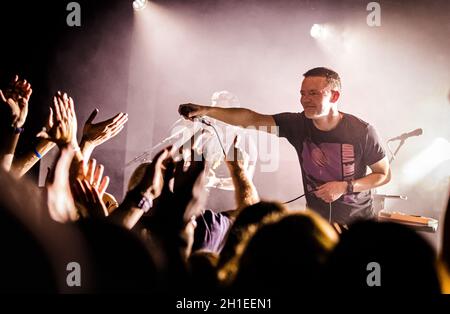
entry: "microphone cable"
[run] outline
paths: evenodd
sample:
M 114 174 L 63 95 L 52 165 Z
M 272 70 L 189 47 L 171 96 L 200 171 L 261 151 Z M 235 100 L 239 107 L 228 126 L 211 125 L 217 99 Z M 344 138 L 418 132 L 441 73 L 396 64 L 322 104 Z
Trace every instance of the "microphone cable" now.
M 224 158 L 226 157 L 226 153 L 223 145 L 217 130 L 213 124 L 207 121 L 203 118 L 199 118 L 199 121 L 204 124 L 208 126 L 212 127 L 217 137 L 219 143 L 221 147 Z
M 315 189 L 311 191 L 303 194 L 295 198 L 288 201 L 281 203 L 284 204 L 288 204 L 297 200 L 301 198 L 306 196 L 306 194 L 309 194 L 314 192 L 318 190 L 316 189 Z
M 297 200 L 301 198 L 306 196 L 307 193 L 305 193 L 293 199 L 282 203 L 283 204 L 288 204 Z
M 282 203 L 284 206 L 284 204 L 288 204 L 305 196 L 306 196 L 306 194 L 312 193 L 318 190 L 316 189 L 309 192 L 303 194 L 291 200 Z M 329 217 L 328 221 L 331 225 L 332 211 L 332 206 L 330 201 L 329 204 Z
M 223 145 L 219 135 L 215 127 L 209 122 L 203 118 L 199 118 L 199 121 L 204 124 L 208 126 L 212 127 L 217 137 L 219 143 L 221 147 L 221 148 L 225 158 L 226 157 L 226 153 Z M 306 196 L 306 194 L 312 193 L 318 190 L 316 189 L 315 189 L 311 191 L 303 194 L 295 198 L 285 202 L 282 202 L 282 204 L 288 204 L 297 200 L 301 198 Z M 331 216 L 331 202 L 330 204 L 330 218 Z

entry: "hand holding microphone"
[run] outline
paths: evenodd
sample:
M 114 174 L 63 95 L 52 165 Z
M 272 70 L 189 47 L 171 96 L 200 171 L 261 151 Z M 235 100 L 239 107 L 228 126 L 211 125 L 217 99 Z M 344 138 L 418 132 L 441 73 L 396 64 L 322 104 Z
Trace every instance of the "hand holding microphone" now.
M 188 119 L 192 121 L 196 120 L 206 125 L 211 127 L 216 134 L 224 157 L 226 154 L 225 149 L 223 146 L 222 142 L 215 126 L 214 127 L 215 123 L 211 121 L 204 118 L 207 114 L 210 108 L 213 107 L 200 105 L 189 103 L 185 104 L 181 104 L 178 110 L 179 114 Z
M 183 104 L 179 105 L 178 111 L 180 115 L 181 115 L 185 118 L 191 120 L 193 120 L 193 118 L 200 117 L 206 115 L 207 113 L 208 106 L 204 106 L 190 103 L 186 103 L 188 104 Z

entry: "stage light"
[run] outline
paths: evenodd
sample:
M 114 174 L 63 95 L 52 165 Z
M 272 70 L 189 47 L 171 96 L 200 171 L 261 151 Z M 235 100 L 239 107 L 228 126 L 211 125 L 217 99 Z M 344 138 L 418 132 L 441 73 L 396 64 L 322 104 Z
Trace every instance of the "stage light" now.
M 432 142 L 430 146 L 418 154 L 406 163 L 403 168 L 403 175 L 405 180 L 409 182 L 418 182 L 431 172 L 442 163 L 450 160 L 450 144 L 448 140 L 444 138 L 437 138 Z
M 314 38 L 318 39 L 322 39 L 326 37 L 328 32 L 325 26 L 326 25 L 317 24 L 313 24 L 310 31 L 310 35 Z
M 146 0 L 134 0 L 132 6 L 133 4 L 133 9 L 137 11 L 143 10 L 146 6 L 148 1 Z

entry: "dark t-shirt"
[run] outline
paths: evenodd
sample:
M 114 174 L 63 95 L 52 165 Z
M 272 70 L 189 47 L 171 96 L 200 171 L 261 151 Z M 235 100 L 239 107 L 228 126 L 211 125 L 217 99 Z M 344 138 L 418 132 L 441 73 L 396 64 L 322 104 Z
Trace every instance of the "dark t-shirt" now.
M 331 215 L 331 221 L 343 224 L 347 224 L 356 219 L 373 217 L 372 200 L 370 191 L 342 195 L 339 199 L 331 203 L 331 211 L 329 204 L 318 198 L 312 193 L 308 193 L 324 183 L 332 181 L 342 181 L 364 177 L 368 166 L 374 164 L 386 156 L 374 128 L 366 122 L 352 115 L 344 113 L 343 118 L 334 130 L 322 131 L 316 128 L 311 119 L 307 119 L 303 113 L 283 113 L 272 115 L 278 128 L 279 136 L 287 139 L 296 149 L 302 172 L 303 183 L 308 207 L 318 212 L 328 221 Z
M 223 213 L 216 213 L 210 210 L 206 210 L 196 219 L 197 225 L 194 234 L 194 241 L 192 251 L 200 250 L 204 250 L 217 253 L 220 253 L 223 247 L 227 233 L 232 223 L 231 219 L 227 215 Z

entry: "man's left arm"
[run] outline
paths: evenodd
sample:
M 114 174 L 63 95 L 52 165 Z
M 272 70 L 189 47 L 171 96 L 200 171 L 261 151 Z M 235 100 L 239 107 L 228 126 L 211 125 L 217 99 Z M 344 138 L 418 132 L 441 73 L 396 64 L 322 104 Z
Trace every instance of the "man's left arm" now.
M 353 181 L 353 192 L 360 192 L 372 189 L 386 184 L 390 181 L 391 177 L 391 173 L 388 158 L 384 156 L 384 158 L 377 162 L 369 166 L 372 171 L 373 172 L 359 179 Z
M 391 177 L 391 173 L 388 159 L 389 158 L 385 157 L 380 160 L 369 166 L 372 171 L 373 172 L 361 178 L 352 181 L 353 187 L 353 192 L 360 192 L 372 189 L 386 184 L 390 181 Z M 349 182 L 345 181 L 331 181 L 333 182 L 328 182 L 320 186 L 315 193 L 316 196 L 320 198 L 327 203 L 332 202 L 340 198 L 344 193 L 346 195 Z

